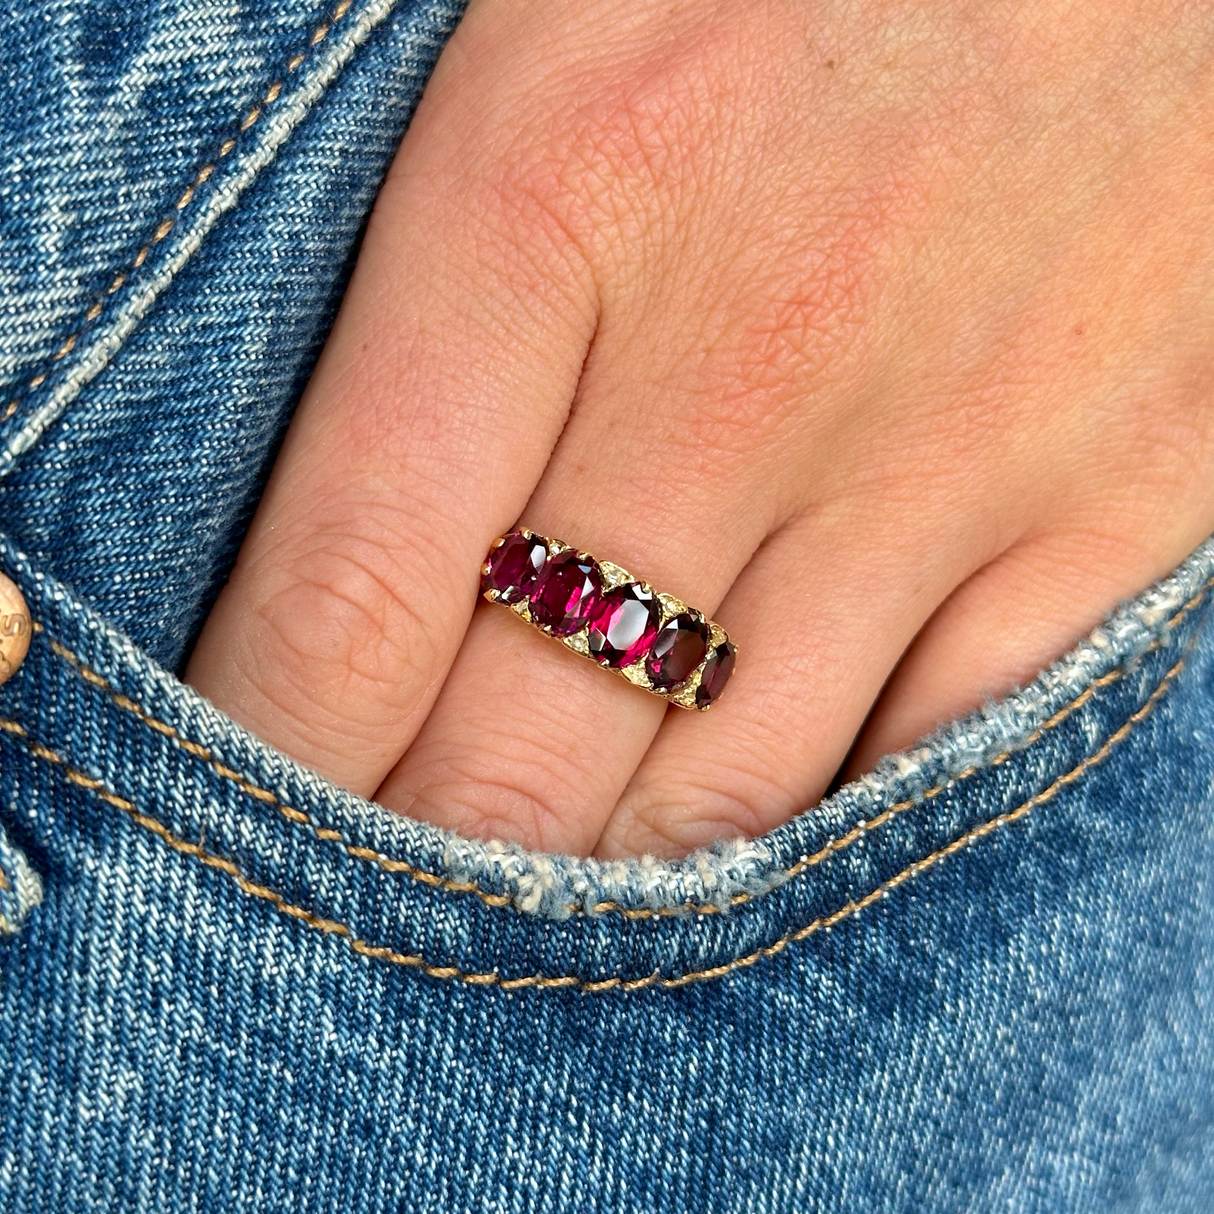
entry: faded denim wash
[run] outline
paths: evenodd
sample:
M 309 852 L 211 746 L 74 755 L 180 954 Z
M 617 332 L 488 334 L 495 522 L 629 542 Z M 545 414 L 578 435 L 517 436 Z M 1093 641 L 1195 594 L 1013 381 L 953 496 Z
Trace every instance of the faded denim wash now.
M 746 1212 L 1209 1212 L 1214 1206 L 1214 636 L 1207 625 L 1214 542 L 1117 613 L 1028 688 L 941 732 L 761 840 L 726 842 L 679 863 L 596 863 L 470 841 L 388 813 L 329 784 L 248 735 L 175 678 L 238 547 L 281 434 L 331 321 L 374 193 L 460 5 L 442 0 L 341 0 L 335 5 L 42 0 L 0 14 L 6 77 L 0 109 L 0 569 L 23 588 L 37 628 L 27 661 L 0 691 L 0 1210 L 16 1214 L 373 1211 L 731 1214 Z

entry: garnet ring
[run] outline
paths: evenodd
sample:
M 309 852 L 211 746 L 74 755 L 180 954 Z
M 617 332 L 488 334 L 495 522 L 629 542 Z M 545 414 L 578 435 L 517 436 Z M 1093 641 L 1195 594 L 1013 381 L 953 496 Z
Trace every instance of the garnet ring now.
M 673 596 L 658 592 L 613 562 L 599 560 L 560 541 L 520 528 L 494 540 L 482 569 L 481 591 L 486 600 L 501 603 L 570 649 L 625 677 L 628 681 L 683 708 L 706 710 L 718 699 L 733 670 L 737 650 L 722 628 Z

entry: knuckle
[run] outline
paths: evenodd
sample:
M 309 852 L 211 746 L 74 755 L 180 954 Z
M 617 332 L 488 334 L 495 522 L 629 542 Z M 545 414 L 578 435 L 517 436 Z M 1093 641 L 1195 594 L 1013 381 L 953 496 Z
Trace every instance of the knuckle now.
M 792 756 L 788 738 L 774 722 L 788 721 L 787 706 L 781 703 L 770 713 L 757 712 L 742 726 L 734 742 L 719 747 L 717 755 L 692 761 L 681 749 L 655 759 L 636 775 L 616 808 L 611 821 L 624 824 L 631 851 L 660 847 L 668 855 L 681 855 L 725 838 L 757 838 L 779 825 L 792 813 L 806 804 L 809 780 L 791 757 L 782 763 L 771 762 L 771 755 Z
M 817 231 L 793 219 L 787 231 L 753 240 L 742 252 L 749 265 L 733 279 L 733 289 L 704 303 L 698 334 L 685 345 L 695 349 L 680 377 L 688 398 L 671 436 L 689 451 L 711 450 L 723 459 L 752 460 L 756 451 L 786 449 L 823 423 L 832 402 L 855 390 L 870 359 L 875 327 L 868 323 L 872 293 L 880 281 L 878 262 L 884 245 L 878 203 L 861 200 L 855 206 L 871 210 L 836 228 L 833 221 Z M 706 281 L 730 281 L 729 276 L 705 273 Z
M 488 170 L 480 186 L 479 211 L 485 218 L 486 256 L 510 256 L 514 272 L 550 273 L 554 256 L 573 257 L 585 264 L 600 264 L 615 238 L 619 207 L 616 172 L 575 130 L 552 126 L 552 120 L 547 120 L 545 129 L 519 134 L 511 148 Z
M 605 180 L 666 195 L 679 194 L 686 183 L 702 174 L 696 167 L 710 145 L 715 124 L 702 62 L 674 56 L 658 72 L 634 69 L 604 81 L 577 107 L 571 125 L 571 170 L 593 195 L 594 187 Z
M 676 443 L 682 459 L 706 466 L 696 468 L 697 474 L 707 474 L 713 467 L 719 472 L 735 469 L 740 472 L 753 467 L 756 459 L 780 443 L 782 432 L 796 420 L 796 412 L 789 402 L 770 392 L 722 384 L 715 391 L 707 390 L 695 392 L 687 407 L 679 413 L 678 424 L 666 441 Z
M 757 805 L 757 799 L 712 788 L 683 784 L 648 791 L 627 806 L 626 813 L 633 823 L 627 834 L 633 851 L 657 851 L 670 856 L 681 856 L 721 839 L 742 837 L 755 838 L 772 828 L 773 820 L 772 810 Z
M 735 292 L 718 304 L 707 366 L 713 378 L 723 385 L 725 398 L 749 408 L 771 408 L 770 402 L 802 401 L 806 392 L 844 377 L 846 356 L 863 353 L 871 295 L 880 278 L 879 263 L 888 233 L 883 232 L 885 207 L 878 198 L 851 199 L 849 215 L 839 216 L 840 200 L 831 200 L 832 218 L 815 223 L 790 217 L 785 231 L 754 240 L 745 255 L 752 265 Z M 819 200 L 807 199 L 806 214 L 821 208 Z
M 720 368 L 736 399 L 773 397 L 779 398 L 804 389 L 861 324 L 864 276 L 860 257 L 842 253 L 847 263 L 806 266 L 800 277 L 764 285 L 757 299 L 741 313 L 740 325 L 721 351 Z
M 1167 509 L 1175 510 L 1179 499 L 1191 493 L 1208 510 L 1210 474 L 1214 466 L 1214 410 L 1209 405 L 1214 396 L 1214 359 L 1204 356 L 1184 368 L 1178 377 L 1155 391 L 1145 394 L 1128 413 L 1124 423 L 1124 444 L 1129 455 L 1125 465 L 1135 468 L 1134 480 L 1147 487 L 1148 492 L 1167 503 Z M 1109 461 L 1106 452 L 1096 457 L 1106 467 Z
M 578 792 L 565 773 L 548 753 L 538 753 L 528 760 L 516 744 L 513 756 L 498 759 L 493 753 L 483 751 L 452 762 L 439 780 L 429 780 L 414 800 L 437 809 L 443 821 L 454 822 L 462 834 L 485 839 L 500 839 L 543 850 L 574 851 L 593 842 L 592 838 L 581 840 L 577 823 L 587 819 L 588 794 Z
M 634 444 L 640 455 L 616 480 L 627 484 L 628 500 L 636 503 L 635 510 L 668 510 L 671 493 L 697 500 L 711 500 L 724 492 L 736 494 L 753 490 L 750 507 L 775 502 L 778 486 L 797 463 L 789 454 L 803 447 L 802 433 L 810 425 L 804 399 L 732 383 L 713 376 L 703 380 L 687 375 L 679 385 L 664 384 L 653 407 L 644 408 Z
M 294 715 L 319 711 L 321 719 L 336 718 L 358 728 L 384 729 L 394 723 L 426 693 L 448 638 L 436 622 L 451 613 L 429 609 L 409 588 L 437 583 L 425 576 L 426 556 L 403 549 L 399 533 L 368 535 L 365 521 L 358 530 L 328 528 L 311 537 L 307 550 L 289 562 L 273 587 L 254 607 L 258 645 L 254 660 L 265 684 L 278 680 L 302 701 L 294 707 Z
M 657 224 L 682 212 L 712 175 L 726 144 L 738 155 L 748 146 L 730 98 L 738 92 L 737 39 L 745 23 L 696 19 L 686 26 L 665 28 L 639 44 L 607 47 L 595 64 L 580 55 L 552 76 L 516 119 L 514 137 L 499 155 L 489 183 L 498 201 L 511 215 L 534 215 L 585 249 L 601 252 L 608 243 L 631 242 Z

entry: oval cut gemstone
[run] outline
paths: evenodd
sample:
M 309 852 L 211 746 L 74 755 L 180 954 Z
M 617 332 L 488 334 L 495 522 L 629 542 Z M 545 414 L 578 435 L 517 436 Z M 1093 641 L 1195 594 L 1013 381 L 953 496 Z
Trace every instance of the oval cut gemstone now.
M 602 587 L 601 573 L 593 560 L 571 549 L 567 549 L 548 559 L 538 577 L 529 599 L 529 608 L 533 619 L 557 636 L 574 634 L 593 617 L 599 604 Z
M 548 556 L 546 545 L 538 536 L 528 537 L 518 530 L 507 535 L 501 544 L 491 552 L 488 559 L 489 571 L 482 576 L 481 592 L 492 590 L 497 592 L 499 600 L 509 604 L 517 603 L 526 598 Z
M 633 581 L 604 592 L 590 623 L 587 641 L 590 654 L 603 665 L 618 667 L 631 665 L 646 653 L 656 634 L 661 614 L 660 604 L 653 592 Z
M 705 620 L 685 611 L 669 620 L 656 635 L 646 662 L 646 670 L 652 683 L 661 690 L 668 691 L 686 679 L 699 665 L 704 658 L 710 637 L 710 630 Z
M 719 698 L 734 669 L 736 657 L 736 648 L 731 642 L 727 641 L 715 647 L 709 656 L 703 671 L 700 684 L 697 688 L 695 699 L 697 707 L 706 708 Z

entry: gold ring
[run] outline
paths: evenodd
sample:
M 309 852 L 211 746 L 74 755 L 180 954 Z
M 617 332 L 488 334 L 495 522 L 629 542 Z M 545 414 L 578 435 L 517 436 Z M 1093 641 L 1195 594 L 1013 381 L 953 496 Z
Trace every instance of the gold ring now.
M 481 570 L 481 592 L 486 599 L 506 605 L 519 616 L 570 649 L 623 676 L 628 681 L 685 709 L 708 710 L 719 698 L 734 669 L 737 649 L 720 626 L 672 595 L 658 592 L 617 564 L 599 560 L 563 542 L 520 527 L 494 540 Z

